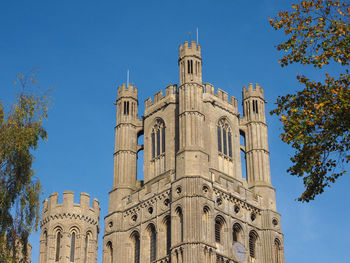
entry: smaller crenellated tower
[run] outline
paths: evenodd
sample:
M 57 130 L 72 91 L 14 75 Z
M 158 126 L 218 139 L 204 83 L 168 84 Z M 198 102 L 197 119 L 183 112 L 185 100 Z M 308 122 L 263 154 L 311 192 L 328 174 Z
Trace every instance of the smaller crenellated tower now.
M 40 247 L 39 263 L 67 262 L 84 263 L 97 263 L 97 258 L 99 223 L 100 207 L 97 199 L 93 199 L 92 207 L 90 207 L 90 196 L 86 193 L 80 193 L 80 203 L 74 203 L 74 193 L 71 191 L 65 191 L 63 194 L 63 203 L 58 203 L 58 193 L 52 193 L 48 199 L 43 200 L 41 228 Z
M 202 68 L 201 49 L 199 44 L 194 41 L 188 43 L 187 40 L 184 44 L 179 47 L 179 60 L 178 60 L 180 76 L 180 85 L 185 83 L 192 82 L 202 83 Z
M 246 141 L 245 149 L 247 172 L 247 179 L 249 187 L 264 198 L 264 201 L 269 208 L 274 210 L 276 209 L 275 198 L 275 191 L 271 184 L 270 168 L 269 163 L 268 138 L 265 116 L 265 104 L 263 88 L 257 84 L 253 88 L 253 84 L 249 84 L 247 88 L 243 86 L 243 110 L 244 114 L 241 122 L 244 126 L 243 131 L 245 135 L 245 143 Z
M 138 98 L 137 87 L 130 84 L 128 87 L 124 84 L 118 87 L 118 95 L 116 103 L 117 107 L 117 117 L 115 131 L 114 171 L 113 188 L 110 194 L 110 200 L 115 200 L 109 204 L 110 212 L 115 211 L 120 203 L 119 200 L 131 193 L 136 188 L 137 182 L 137 152 L 143 147 L 138 145 L 137 141 L 139 135 L 143 133 L 142 122 L 138 117 Z

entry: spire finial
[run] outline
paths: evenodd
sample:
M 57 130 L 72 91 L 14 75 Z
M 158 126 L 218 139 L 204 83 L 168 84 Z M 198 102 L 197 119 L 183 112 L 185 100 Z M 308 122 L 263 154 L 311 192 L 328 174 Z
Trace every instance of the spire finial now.
M 129 86 L 129 68 L 127 71 L 127 85 L 126 87 L 128 90 Z
M 189 32 L 189 45 L 191 42 L 191 32 Z

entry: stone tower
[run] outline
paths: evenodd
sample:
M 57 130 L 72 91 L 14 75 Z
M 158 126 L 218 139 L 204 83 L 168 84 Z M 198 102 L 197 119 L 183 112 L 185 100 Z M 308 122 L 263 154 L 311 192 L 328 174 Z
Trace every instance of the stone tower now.
M 213 263 L 217 262 L 284 263 L 283 236 L 280 225 L 280 214 L 276 211 L 275 192 L 270 180 L 269 158 L 263 89 L 257 85 L 248 84 L 248 89 L 243 88 L 243 117 L 239 115 L 237 98 L 229 97 L 225 91 L 218 89 L 215 93 L 213 85 L 202 82 L 202 61 L 200 44 L 185 42 L 179 49 L 179 86 L 171 85 L 165 88 L 165 94 L 161 91 L 155 94 L 153 101 L 149 98 L 145 102 L 145 113 L 140 120 L 137 114 L 138 99 L 136 87 L 123 85 L 118 88 L 116 138 L 114 159 L 115 161 L 113 187 L 109 194 L 109 212 L 105 219 L 105 227 L 103 249 L 103 263 L 166 263 Z M 144 149 L 143 181 L 136 181 L 137 161 L 137 152 Z M 137 145 L 138 137 L 144 134 L 144 145 Z M 246 177 L 242 176 L 242 170 L 246 170 Z M 242 152 L 245 157 L 242 162 Z
M 63 202 L 58 204 L 58 193 L 51 194 L 48 201 L 46 198 L 43 203 L 43 208 L 41 226 L 40 248 L 39 263 L 49 263 L 58 262 L 66 263 L 70 262 L 81 263 L 97 263 L 97 256 L 99 225 L 99 220 L 100 208 L 98 200 L 94 198 L 92 206 L 90 208 L 90 196 L 85 193 L 80 193 L 80 203 L 74 203 L 74 193 L 66 190 L 63 194 Z

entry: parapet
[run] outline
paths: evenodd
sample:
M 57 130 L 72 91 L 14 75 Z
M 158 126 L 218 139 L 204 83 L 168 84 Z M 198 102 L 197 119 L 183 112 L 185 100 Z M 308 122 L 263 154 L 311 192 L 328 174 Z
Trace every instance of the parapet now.
M 194 41 L 193 41 L 190 43 L 186 41 L 185 43 L 179 46 L 179 57 L 181 58 L 185 56 L 188 56 L 193 55 L 198 57 L 201 58 L 201 48 L 199 44 Z
M 122 97 L 131 97 L 137 100 L 137 98 L 138 92 L 137 87 L 132 84 L 129 84 L 128 88 L 124 82 L 122 85 L 118 87 L 117 91 L 118 99 Z
M 151 98 L 147 98 L 145 101 L 145 112 L 150 108 L 159 104 L 166 100 L 168 98 L 176 99 L 176 97 L 175 97 L 178 92 L 177 89 L 177 85 L 175 84 L 174 84 L 167 86 L 165 89 L 165 97 L 163 94 L 162 90 L 158 91 L 153 97 L 153 103 Z
M 50 195 L 49 200 L 45 199 L 43 202 L 43 218 L 50 215 L 67 213 L 76 214 L 82 214 L 87 216 L 99 218 L 100 210 L 100 206 L 98 201 L 95 197 L 93 200 L 92 207 L 90 207 L 90 195 L 86 193 L 80 193 L 80 203 L 74 203 L 74 192 L 70 191 L 65 191 L 63 194 L 63 199 L 62 203 L 58 203 L 58 194 L 57 192 Z
M 236 98 L 233 96 L 230 97 L 230 101 L 229 98 L 228 93 L 223 90 L 219 89 L 218 88 L 215 95 L 215 89 L 213 85 L 208 83 L 203 83 L 204 89 L 204 94 L 210 94 L 214 96 L 217 102 L 221 102 L 225 104 L 224 105 L 230 106 L 234 112 L 236 112 L 238 111 L 237 104 L 237 98 Z
M 243 100 L 248 98 L 251 97 L 259 97 L 263 99 L 264 99 L 264 94 L 263 87 L 260 87 L 259 84 L 255 84 L 255 88 L 251 82 L 249 85 L 248 83 L 248 90 L 244 85 L 243 90 Z

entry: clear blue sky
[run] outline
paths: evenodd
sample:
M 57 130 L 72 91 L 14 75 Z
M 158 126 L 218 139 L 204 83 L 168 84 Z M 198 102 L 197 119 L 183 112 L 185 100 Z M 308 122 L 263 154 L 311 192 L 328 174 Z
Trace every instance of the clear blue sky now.
M 18 72 L 26 72 L 35 67 L 41 68 L 38 80 L 42 87 L 55 87 L 54 102 L 45 125 L 48 132 L 48 142 L 41 144 L 36 154 L 34 168 L 43 185 L 42 199 L 57 191 L 61 196 L 64 190 L 72 190 L 76 193 L 85 192 L 99 199 L 101 206 L 101 229 L 98 262 L 102 262 L 101 257 L 102 238 L 104 229 L 103 219 L 108 210 L 108 192 L 112 186 L 115 113 L 116 86 L 126 82 L 126 70 L 131 69 L 131 82 L 139 87 L 140 113 L 144 109 L 144 100 L 170 84 L 178 83 L 178 46 L 188 38 L 188 32 L 199 28 L 199 41 L 202 47 L 203 65 L 203 81 L 211 83 L 241 100 L 241 88 L 251 82 L 264 86 L 267 111 L 271 110 L 278 95 L 297 90 L 298 84 L 295 77 L 298 72 L 305 72 L 313 77 L 319 77 L 319 73 L 299 66 L 281 68 L 277 62 L 280 55 L 274 47 L 284 36 L 270 27 L 267 18 L 276 15 L 279 10 L 288 8 L 293 1 L 268 0 L 174 1 L 65 1 L 35 1 L 2 0 L 0 6 L 0 99 L 7 103 L 14 101 L 12 84 Z M 285 235 L 285 254 L 287 263 L 316 262 L 320 263 L 339 262 L 350 262 L 347 254 L 350 234 L 348 197 L 349 176 L 343 177 L 314 202 L 307 204 L 298 203 L 295 199 L 303 189 L 301 180 L 285 173 L 293 150 L 279 140 L 280 124 L 277 118 L 268 116 L 272 182 L 276 189 L 278 210 L 282 215 L 282 228 Z M 32 261 L 37 263 L 39 251 L 39 232 L 32 235 L 30 239 L 33 247 Z

